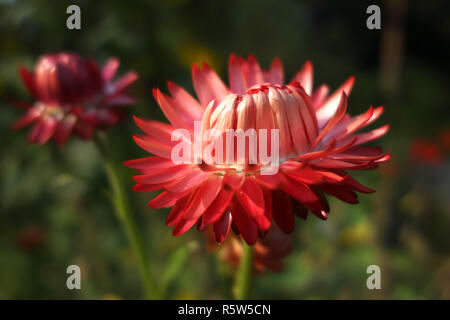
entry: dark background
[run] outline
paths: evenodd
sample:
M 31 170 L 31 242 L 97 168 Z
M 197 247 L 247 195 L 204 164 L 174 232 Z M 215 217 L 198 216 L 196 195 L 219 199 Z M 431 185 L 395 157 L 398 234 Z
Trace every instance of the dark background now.
M 356 173 L 356 177 L 378 193 L 360 196 L 359 206 L 331 200 L 332 213 L 326 222 L 311 218 L 306 221 L 297 220 L 293 252 L 288 258 L 283 273 L 258 275 L 254 283 L 253 297 L 284 299 L 362 299 L 450 299 L 450 263 L 449 250 L 450 204 L 448 199 L 450 186 L 449 143 L 450 126 L 448 64 L 450 53 L 450 13 L 446 1 L 279 1 L 261 0 L 195 1 L 183 0 L 151 1 L 41 1 L 0 0 L 0 298 L 75 299 L 141 298 L 141 289 L 133 255 L 105 194 L 107 186 L 100 157 L 92 143 L 72 138 L 62 150 L 51 143 L 42 146 L 27 145 L 27 130 L 10 131 L 10 123 L 23 112 L 7 103 L 8 98 L 31 102 L 32 98 L 20 80 L 16 69 L 23 64 L 31 69 L 40 55 L 51 52 L 72 51 L 91 56 L 103 64 L 110 55 L 121 59 L 120 74 L 134 68 L 141 77 L 131 90 L 140 102 L 129 109 L 127 121 L 109 132 L 121 161 L 146 155 L 132 142 L 131 135 L 138 132 L 130 114 L 163 120 L 162 113 L 151 95 L 151 88 L 159 87 L 166 92 L 166 80 L 172 80 L 193 92 L 190 74 L 191 63 L 206 61 L 226 80 L 228 54 L 248 55 L 253 52 L 265 69 L 276 55 L 281 57 L 288 80 L 309 58 L 315 67 L 315 84 L 326 83 L 333 89 L 353 73 L 357 81 L 348 103 L 351 114 L 361 113 L 371 105 L 385 105 L 385 113 L 377 124 L 390 123 L 391 131 L 376 144 L 391 149 L 393 158 L 378 171 Z M 171 259 L 182 266 L 171 281 L 167 280 L 168 298 L 224 298 L 231 273 L 205 249 L 203 235 L 194 230 L 176 239 L 164 224 L 167 210 L 154 211 L 145 205 L 152 195 L 131 193 L 133 207 L 151 257 L 152 272 L 161 278 L 173 253 L 188 249 L 187 259 Z M 81 265 L 83 290 L 69 291 L 66 287 L 66 267 L 71 264 Z M 366 267 L 373 264 L 379 265 L 382 273 L 382 290 L 366 289 Z M 66 9 L 71 3 L 81 6 L 82 30 L 66 29 Z M 367 30 L 366 7 L 374 3 L 381 7 L 382 30 Z M 130 188 L 132 171 L 124 168 Z

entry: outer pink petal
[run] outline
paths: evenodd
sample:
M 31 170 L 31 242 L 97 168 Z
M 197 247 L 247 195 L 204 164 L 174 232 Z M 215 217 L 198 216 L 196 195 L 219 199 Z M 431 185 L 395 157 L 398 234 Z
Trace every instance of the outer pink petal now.
M 193 127 L 193 122 L 187 122 L 179 115 L 182 114 L 182 110 L 178 109 L 181 107 L 177 104 L 170 103 L 169 99 L 158 89 L 152 91 L 156 100 L 157 101 L 166 117 L 175 128 L 185 128 L 191 130 Z
M 69 115 L 59 122 L 55 130 L 54 139 L 55 143 L 60 146 L 64 145 L 65 143 L 69 138 L 75 124 L 76 120 L 75 116 L 73 116 Z
M 119 78 L 115 81 L 109 85 L 111 87 L 107 90 L 113 94 L 116 94 L 121 92 L 133 83 L 138 79 L 138 75 L 137 73 L 133 71 L 129 71 L 129 72 Z
M 247 63 L 245 65 L 244 70 L 244 74 L 246 78 L 247 85 L 250 87 L 261 84 L 264 82 L 264 76 L 260 66 L 256 59 L 254 55 L 249 55 Z
M 347 107 L 347 95 L 343 92 L 342 92 L 339 104 L 335 110 L 334 114 L 332 116 L 328 121 L 326 125 L 317 137 L 312 147 L 313 148 L 319 144 L 322 140 L 328 133 L 345 115 Z
M 190 199 L 191 195 L 189 194 L 185 196 L 179 199 L 178 199 L 166 220 L 166 225 L 170 227 L 170 226 L 174 225 L 180 221 L 183 212 Z
M 214 224 L 213 228 L 215 236 L 216 242 L 220 244 L 225 240 L 228 233 L 229 232 L 232 221 L 232 217 L 229 211 L 228 211 L 223 214 L 222 215 L 219 220 L 215 223 Z
M 303 203 L 306 203 L 315 202 L 319 200 L 316 194 L 305 184 L 287 177 L 286 176 L 285 182 L 282 188 L 283 192 L 284 191 L 296 199 Z
M 214 173 L 202 171 L 198 169 L 190 173 L 185 175 L 165 186 L 165 189 L 172 192 L 183 192 L 194 188 L 198 186 L 211 176 Z
M 322 105 L 329 91 L 329 87 L 326 85 L 322 85 L 316 89 L 312 95 L 311 99 L 315 109 L 319 109 Z
M 137 176 L 133 177 L 136 182 L 146 184 L 156 184 L 171 181 L 190 173 L 197 169 L 190 165 L 179 165 L 167 168 L 166 168 L 147 174 Z
M 211 204 L 214 200 L 221 189 L 222 181 L 222 177 L 218 176 L 211 176 L 208 180 L 203 183 L 197 190 L 194 196 L 185 211 L 183 215 L 183 219 L 192 220 L 197 220 L 205 211 Z
M 241 173 L 238 173 L 234 174 L 228 174 L 224 176 L 224 178 L 223 182 L 229 187 L 234 190 L 236 190 L 240 189 L 245 180 L 245 174 Z
M 292 80 L 293 81 L 298 81 L 308 95 L 312 95 L 313 81 L 313 66 L 311 62 L 310 61 L 306 61 L 300 71 L 296 74 Z
M 108 107 L 118 107 L 132 105 L 136 103 L 137 101 L 136 99 L 132 97 L 125 94 L 121 94 L 121 95 L 107 97 L 104 101 L 105 105 L 106 103 Z
M 315 167 L 323 168 L 328 169 L 335 169 L 354 170 L 359 169 L 365 166 L 367 164 L 365 163 L 361 164 L 357 164 L 339 160 L 327 159 L 321 159 L 319 160 L 315 160 L 311 162 L 311 165 Z
M 156 184 L 140 184 L 138 183 L 132 187 L 132 190 L 136 192 L 149 192 L 158 190 L 163 189 L 164 185 L 164 183 Z
M 341 185 L 325 184 L 319 187 L 326 192 L 345 202 L 353 204 L 356 204 L 360 201 L 358 201 L 356 193 L 348 187 Z
M 172 233 L 174 236 L 178 236 L 181 235 L 190 229 L 193 225 L 197 223 L 197 220 L 190 220 L 182 218 L 177 222 L 177 223 Z
M 185 194 L 181 194 L 173 193 L 167 191 L 163 191 L 162 193 L 150 201 L 148 204 L 151 208 L 156 209 L 169 207 L 174 206 L 177 201 L 181 198 L 185 196 Z
M 39 116 L 43 113 L 41 108 L 32 107 L 26 112 L 24 116 L 23 116 L 12 124 L 12 129 L 19 129 L 24 127 L 30 124 L 40 117 Z
M 229 59 L 228 68 L 228 72 L 231 91 L 238 94 L 244 94 L 248 88 L 247 82 L 242 69 L 242 63 L 241 59 L 238 59 L 233 53 Z
M 282 182 L 282 175 L 279 173 L 272 175 L 258 175 L 260 174 L 255 175 L 255 177 L 260 184 L 266 188 L 271 189 L 277 189 L 280 185 Z
M 37 91 L 34 81 L 34 75 L 23 66 L 22 65 L 19 69 L 19 72 L 25 85 L 31 94 L 37 99 L 39 99 L 40 98 Z
M 286 233 L 289 233 L 293 231 L 295 225 L 295 221 L 293 211 L 291 198 L 285 193 L 280 190 L 276 190 L 272 192 L 272 201 L 274 210 L 273 217 L 276 223 L 281 230 Z
M 172 133 L 174 129 L 171 125 L 157 121 L 144 119 L 141 119 L 133 115 L 133 118 L 138 127 L 143 131 L 149 136 L 154 138 L 167 145 L 173 146 L 175 144 L 172 140 Z M 186 136 L 186 141 L 190 142 L 190 136 Z
M 258 235 L 257 229 L 255 225 L 244 210 L 236 200 L 232 201 L 230 209 L 233 220 L 233 222 L 236 226 L 238 230 L 248 245 L 253 245 L 257 241 Z
M 57 125 L 57 121 L 53 118 L 49 117 L 49 118 L 39 120 L 33 128 L 28 139 L 32 142 L 40 144 L 44 144 L 46 142 L 51 138 L 54 133 L 55 129 Z
M 284 77 L 283 68 L 281 60 L 277 57 L 273 60 L 273 61 L 269 70 L 268 75 L 265 80 L 270 83 L 273 84 L 283 84 L 284 82 Z
M 389 129 L 389 125 L 385 125 L 377 129 L 364 133 L 351 136 L 344 139 L 338 142 L 338 146 L 340 146 L 346 143 L 352 138 L 356 138 L 356 142 L 354 144 L 355 146 L 366 143 L 373 140 L 377 139 L 385 134 Z
M 161 157 L 169 159 L 171 158 L 172 148 L 173 147 L 151 137 L 139 135 L 134 135 L 133 138 L 135 140 L 136 144 L 140 146 L 140 147 L 148 152 Z
M 345 137 L 353 133 L 363 127 L 367 122 L 373 115 L 373 107 L 371 106 L 365 113 L 358 116 L 348 118 L 348 119 L 340 121 L 329 133 L 327 136 L 327 139 L 337 139 Z
M 378 119 L 383 112 L 384 111 L 384 107 L 382 106 L 378 106 L 380 107 L 375 108 L 373 112 L 372 117 L 367 121 L 366 125 L 368 125 Z
M 230 190 L 221 190 L 220 192 L 208 208 L 204 213 L 203 221 L 205 225 L 214 224 L 224 215 L 227 208 L 231 200 L 234 193 Z
M 105 64 L 102 70 L 102 76 L 105 82 L 106 83 L 112 80 L 119 66 L 119 60 L 116 58 L 110 58 Z
M 194 98 L 185 90 L 181 87 L 174 83 L 168 80 L 168 87 L 171 94 L 173 98 L 180 106 L 183 110 L 191 119 L 196 120 L 201 120 L 204 109 L 204 107 L 200 105 L 198 101 Z
M 347 185 L 354 190 L 359 192 L 362 193 L 371 193 L 375 192 L 375 190 L 368 188 L 364 186 L 354 179 L 348 175 L 346 178 L 345 183 Z
M 236 197 L 244 209 L 252 219 L 252 220 L 259 229 L 266 230 L 270 227 L 270 221 L 265 215 L 265 206 L 263 193 L 260 186 L 253 177 L 247 177 L 241 189 L 241 191 L 236 193 Z
M 207 106 L 210 101 L 215 99 L 218 100 L 222 99 L 224 96 L 230 93 L 228 89 L 216 73 L 205 63 L 202 64 L 203 69 L 199 69 L 196 64 L 193 65 L 192 70 L 193 81 L 195 90 L 202 106 Z
M 307 167 L 303 167 L 298 170 L 294 170 L 284 173 L 287 175 L 291 178 L 300 182 L 312 185 L 315 184 L 319 184 L 324 182 L 324 179 L 322 175 L 318 172 L 317 171 Z
M 128 167 L 131 168 L 138 170 L 141 172 L 145 172 L 147 168 L 148 169 L 152 170 L 153 169 L 161 169 L 170 167 L 174 166 L 172 160 L 155 156 L 154 156 L 142 158 L 126 161 L 123 164 Z
M 347 97 L 350 93 L 354 83 L 354 78 L 355 77 L 351 76 L 329 97 L 317 111 L 317 118 L 319 125 L 319 127 L 323 127 L 328 121 L 336 112 L 337 108 L 338 108 L 342 93 L 345 93 Z

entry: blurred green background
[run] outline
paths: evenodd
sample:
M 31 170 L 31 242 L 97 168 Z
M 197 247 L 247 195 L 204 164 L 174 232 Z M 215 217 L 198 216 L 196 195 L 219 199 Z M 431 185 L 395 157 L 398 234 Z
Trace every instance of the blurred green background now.
M 334 89 L 350 75 L 356 75 L 356 84 L 349 100 L 349 111 L 353 114 L 361 113 L 371 105 L 385 105 L 385 113 L 375 126 L 390 123 L 391 131 L 375 144 L 392 150 L 393 158 L 378 171 L 358 172 L 354 176 L 377 192 L 371 195 L 360 195 L 360 205 L 350 205 L 331 199 L 332 212 L 326 222 L 312 217 L 305 221 L 296 220 L 294 248 L 282 273 L 266 273 L 255 277 L 253 298 L 296 299 L 450 299 L 449 229 L 450 225 L 449 101 L 450 13 L 445 1 L 291 1 L 250 0 L 204 1 L 175 0 L 157 1 L 84 1 L 0 0 L 0 299 L 133 299 L 143 297 L 133 255 L 106 195 L 108 188 L 100 157 L 92 142 L 84 142 L 74 138 L 61 150 L 51 143 L 40 146 L 27 144 L 27 130 L 11 131 L 9 125 L 23 112 L 7 103 L 8 98 L 31 102 L 32 98 L 19 79 L 17 68 L 22 64 L 31 68 L 41 54 L 65 50 L 91 56 L 103 64 L 110 55 L 121 59 L 120 74 L 134 68 L 141 77 L 131 90 L 140 102 L 129 109 L 127 121 L 107 132 L 115 143 L 118 158 L 122 161 L 147 155 L 132 142 L 131 135 L 139 131 L 131 119 L 131 115 L 163 120 L 162 113 L 151 95 L 151 89 L 157 86 L 166 92 L 166 80 L 172 80 L 193 92 L 190 74 L 191 63 L 206 61 L 226 80 L 229 53 L 247 56 L 252 52 L 266 69 L 275 55 L 281 57 L 288 80 L 309 59 L 314 63 L 316 84 L 327 83 Z M 194 230 L 176 239 L 164 224 L 168 210 L 154 211 L 146 205 L 152 195 L 131 193 L 134 214 L 144 235 L 153 273 L 161 278 L 173 253 L 182 248 L 190 248 L 186 260 L 168 287 L 167 298 L 225 298 L 230 272 L 205 248 L 203 235 Z M 81 7 L 82 30 L 69 31 L 66 27 L 66 6 L 76 3 Z M 75 263 L 82 268 L 82 290 L 67 290 L 65 268 Z M 366 7 L 374 3 L 381 7 L 382 30 L 367 30 Z M 373 264 L 381 266 L 382 290 L 367 290 L 366 267 Z M 130 188 L 133 171 L 122 168 Z

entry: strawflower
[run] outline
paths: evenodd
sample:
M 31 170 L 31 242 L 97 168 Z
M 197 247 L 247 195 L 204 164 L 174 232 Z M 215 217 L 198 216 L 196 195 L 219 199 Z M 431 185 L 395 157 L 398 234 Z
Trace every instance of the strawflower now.
M 109 59 L 101 70 L 93 59 L 82 57 L 78 54 L 62 52 L 53 54 L 46 54 L 39 59 L 32 72 L 21 66 L 19 70 L 23 82 L 36 101 L 32 104 L 13 102 L 17 105 L 26 109 L 26 113 L 12 125 L 14 129 L 19 129 L 28 125 L 33 125 L 28 140 L 33 143 L 43 144 L 52 138 L 57 145 L 62 145 L 68 140 L 72 133 L 85 140 L 90 139 L 97 129 L 105 129 L 118 123 L 123 117 L 121 107 L 134 104 L 136 100 L 127 94 L 126 89 L 137 79 L 137 75 L 133 70 L 115 80 L 113 78 L 119 65 L 118 59 L 114 58 Z
M 163 189 L 161 193 L 149 202 L 149 206 L 155 209 L 173 207 L 165 223 L 173 228 L 173 235 L 179 236 L 195 225 L 201 231 L 212 225 L 217 243 L 223 242 L 231 228 L 251 245 L 264 236 L 274 222 L 286 234 L 294 230 L 295 215 L 305 220 L 309 212 L 322 219 L 326 219 L 330 210 L 325 194 L 331 195 L 349 203 L 358 203 L 356 192 L 370 193 L 375 191 L 362 185 L 350 176 L 348 171 L 375 169 L 381 163 L 388 160 L 390 156 L 377 147 L 362 145 L 383 136 L 388 131 L 388 125 L 362 133 L 356 132 L 377 119 L 383 111 L 383 107 L 371 108 L 361 115 L 351 117 L 347 112 L 347 98 L 355 81 L 350 77 L 332 94 L 328 96 L 328 85 L 322 85 L 313 91 L 313 66 L 308 61 L 288 84 L 284 83 L 283 68 L 279 59 L 274 59 L 269 70 L 262 70 L 255 58 L 251 56 L 246 60 L 232 55 L 229 60 L 229 86 L 225 85 L 216 73 L 206 63 L 199 67 L 194 64 L 192 70 L 193 83 L 198 100 L 176 84 L 168 82 L 169 96 L 156 89 L 153 94 L 170 124 L 135 117 L 135 122 L 145 133 L 134 136 L 135 142 L 152 156 L 125 162 L 127 166 L 136 169 L 140 174 L 134 177 L 137 183 L 132 190 L 139 192 L 147 192 Z M 228 130 L 276 130 L 279 141 L 268 139 L 266 146 L 257 145 L 258 152 L 263 149 L 279 155 L 279 161 L 269 166 L 276 166 L 277 170 L 271 174 L 262 174 L 268 165 L 259 153 L 245 156 L 246 161 L 243 165 L 234 149 L 226 149 L 232 161 L 221 162 L 222 158 L 206 159 L 204 142 L 220 141 L 209 155 L 213 155 L 224 140 L 220 140 Z M 174 162 L 173 155 L 181 143 L 195 151 L 189 153 L 192 161 L 184 163 Z M 199 122 L 201 127 L 201 146 L 199 152 L 195 137 Z M 208 137 L 207 132 L 213 129 L 220 133 Z M 232 137 L 230 145 L 237 144 L 239 139 Z M 251 144 L 250 136 L 245 136 L 246 145 Z M 278 144 L 275 151 L 272 143 Z

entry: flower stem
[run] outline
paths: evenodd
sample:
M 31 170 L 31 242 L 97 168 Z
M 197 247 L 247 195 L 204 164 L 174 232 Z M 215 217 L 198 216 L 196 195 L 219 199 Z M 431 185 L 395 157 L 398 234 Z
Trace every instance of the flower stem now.
M 242 247 L 243 245 L 243 250 L 241 258 L 240 263 L 239 269 L 236 277 L 236 281 L 234 289 L 234 295 L 236 300 L 243 300 L 250 299 L 251 293 L 251 289 L 253 262 L 253 246 L 248 246 L 243 240 Z
M 102 141 L 101 137 L 95 136 L 94 140 L 99 151 L 103 158 L 106 172 L 110 185 L 112 193 L 111 198 L 117 216 L 124 230 L 136 257 L 139 271 L 144 285 L 145 295 L 146 299 L 157 299 L 157 287 L 150 273 L 149 260 L 136 224 L 132 216 L 126 191 L 123 188 L 119 171 L 116 165 L 111 152 L 108 149 L 107 144 Z

